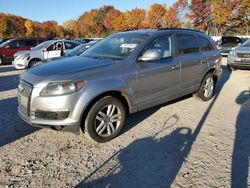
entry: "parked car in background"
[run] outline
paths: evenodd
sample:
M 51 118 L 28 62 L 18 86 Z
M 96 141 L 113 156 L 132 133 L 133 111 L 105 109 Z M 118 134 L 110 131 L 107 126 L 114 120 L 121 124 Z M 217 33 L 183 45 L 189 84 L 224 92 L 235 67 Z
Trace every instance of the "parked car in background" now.
M 228 67 L 232 70 L 237 69 L 235 68 L 244 69 L 250 69 L 250 38 L 243 43 L 243 44 L 232 50 L 230 52 L 228 56 L 227 63 Z
M 52 128 L 56 130 L 78 132 L 82 129 L 84 133 L 97 142 L 106 142 L 116 137 L 121 131 L 124 125 L 126 117 L 126 113 L 134 113 L 191 93 L 196 93 L 202 100 L 206 101 L 210 100 L 213 96 L 215 84 L 220 77 L 222 71 L 221 66 L 221 56 L 214 41 L 204 33 L 192 30 L 182 29 L 162 29 L 160 30 L 145 30 L 124 32 L 111 35 L 97 43 L 85 51 L 79 56 L 61 59 L 32 68 L 21 75 L 18 90 L 18 98 L 19 104 L 18 111 L 21 118 L 31 125 L 46 128 Z
M 0 40 L 0 44 L 1 44 L 6 41 L 12 39 L 10 38 L 3 38 L 1 39 Z
M 232 49 L 243 43 L 243 40 L 241 38 L 233 36 L 222 36 L 221 40 L 217 41 L 217 44 L 222 56 L 228 56 L 229 53 L 231 49 Z
M 81 43 L 75 41 L 69 40 L 50 40 L 42 43 L 28 51 L 25 51 L 19 52 L 15 54 L 15 58 L 13 62 L 13 66 L 18 69 L 23 69 L 32 67 L 37 63 L 43 60 L 51 59 L 56 58 L 63 56 L 71 49 L 72 49 L 81 44 Z
M 37 45 L 45 40 L 46 39 L 38 38 L 18 38 L 14 39 L 11 39 L 4 42 L 0 44 L 0 65 L 3 64 L 11 63 L 14 59 L 14 54 L 20 51 L 27 50 L 28 50 Z
M 97 42 L 98 41 L 92 41 L 88 43 L 81 44 L 65 53 L 65 55 L 63 56 L 53 58 L 49 59 L 43 60 L 37 63 L 36 65 L 40 65 L 44 63 L 52 62 L 52 61 L 68 57 L 76 56 L 79 55 L 87 49 Z

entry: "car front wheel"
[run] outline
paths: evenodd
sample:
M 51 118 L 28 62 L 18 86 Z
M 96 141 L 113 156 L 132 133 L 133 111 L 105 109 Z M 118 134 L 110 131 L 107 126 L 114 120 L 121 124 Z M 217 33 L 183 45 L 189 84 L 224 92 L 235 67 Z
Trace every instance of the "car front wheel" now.
M 209 100 L 213 97 L 214 93 L 215 81 L 214 76 L 210 73 L 208 73 L 204 78 L 202 81 L 202 82 L 198 91 L 197 90 L 197 94 L 203 101 L 207 101 Z
M 85 120 L 85 122 L 84 131 L 87 136 L 96 141 L 102 143 L 106 142 L 118 136 L 122 129 L 123 128 L 126 116 L 125 108 L 122 102 L 118 99 L 114 97 L 110 96 L 105 96 L 107 97 L 102 98 L 95 103 L 90 109 Z

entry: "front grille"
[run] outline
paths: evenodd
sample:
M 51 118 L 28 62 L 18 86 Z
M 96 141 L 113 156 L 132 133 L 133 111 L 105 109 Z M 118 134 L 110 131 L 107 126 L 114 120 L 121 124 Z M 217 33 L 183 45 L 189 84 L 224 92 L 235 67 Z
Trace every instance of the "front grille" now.
M 237 57 L 242 58 L 250 58 L 250 53 L 237 53 Z
M 30 100 L 32 92 L 33 86 L 27 82 L 23 80 L 20 80 L 18 87 L 18 98 L 19 108 L 21 112 L 25 115 L 29 116 L 30 114 Z
M 34 112 L 35 117 L 40 119 L 55 120 L 62 120 L 68 118 L 69 114 L 69 111 L 57 111 L 53 112 L 47 111 L 38 111 Z

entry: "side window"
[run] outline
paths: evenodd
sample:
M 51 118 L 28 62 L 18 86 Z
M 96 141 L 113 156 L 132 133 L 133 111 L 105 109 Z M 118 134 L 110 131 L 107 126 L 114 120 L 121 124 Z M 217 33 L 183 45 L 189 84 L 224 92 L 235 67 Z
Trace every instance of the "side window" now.
M 23 44 L 21 40 L 16 40 L 12 41 L 8 44 L 11 49 L 17 49 L 23 47 Z
M 37 42 L 37 41 L 32 39 L 28 39 L 24 41 L 25 46 L 29 47 L 33 47 L 36 46 Z
M 190 54 L 199 52 L 199 45 L 197 39 L 196 40 L 195 36 L 186 34 L 178 34 L 177 36 L 177 40 L 178 50 L 179 54 Z
M 65 42 L 65 49 L 72 49 L 77 46 L 79 45 L 77 43 L 69 42 Z
M 199 37 L 199 40 L 202 51 L 209 51 L 214 50 L 214 48 L 210 42 L 206 39 L 201 37 Z
M 148 44 L 144 49 L 142 53 L 143 53 L 147 50 L 152 49 L 156 49 L 160 53 L 162 60 L 163 58 L 172 57 L 174 53 L 173 46 L 173 41 L 171 35 L 166 35 L 155 39 Z
M 60 41 L 56 42 L 55 42 L 48 47 L 47 50 L 48 51 L 53 51 L 62 50 L 63 49 L 62 42 Z

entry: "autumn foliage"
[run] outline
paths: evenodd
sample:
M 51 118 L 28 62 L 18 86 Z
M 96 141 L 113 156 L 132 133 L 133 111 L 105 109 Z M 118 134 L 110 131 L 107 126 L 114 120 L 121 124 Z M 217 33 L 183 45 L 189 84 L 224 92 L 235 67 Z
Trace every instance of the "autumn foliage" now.
M 0 37 L 36 36 L 49 38 L 60 37 L 103 37 L 115 32 L 140 29 L 156 29 L 164 27 L 184 27 L 201 30 L 210 34 L 235 33 L 247 34 L 249 32 L 250 18 L 250 0 L 177 0 L 171 7 L 166 4 L 152 4 L 147 10 L 138 8 L 136 8 L 122 12 L 116 9 L 112 6 L 105 6 L 85 12 L 76 20 L 70 20 L 66 21 L 60 26 L 55 21 L 37 22 L 17 16 L 9 14 L 0 13 Z

